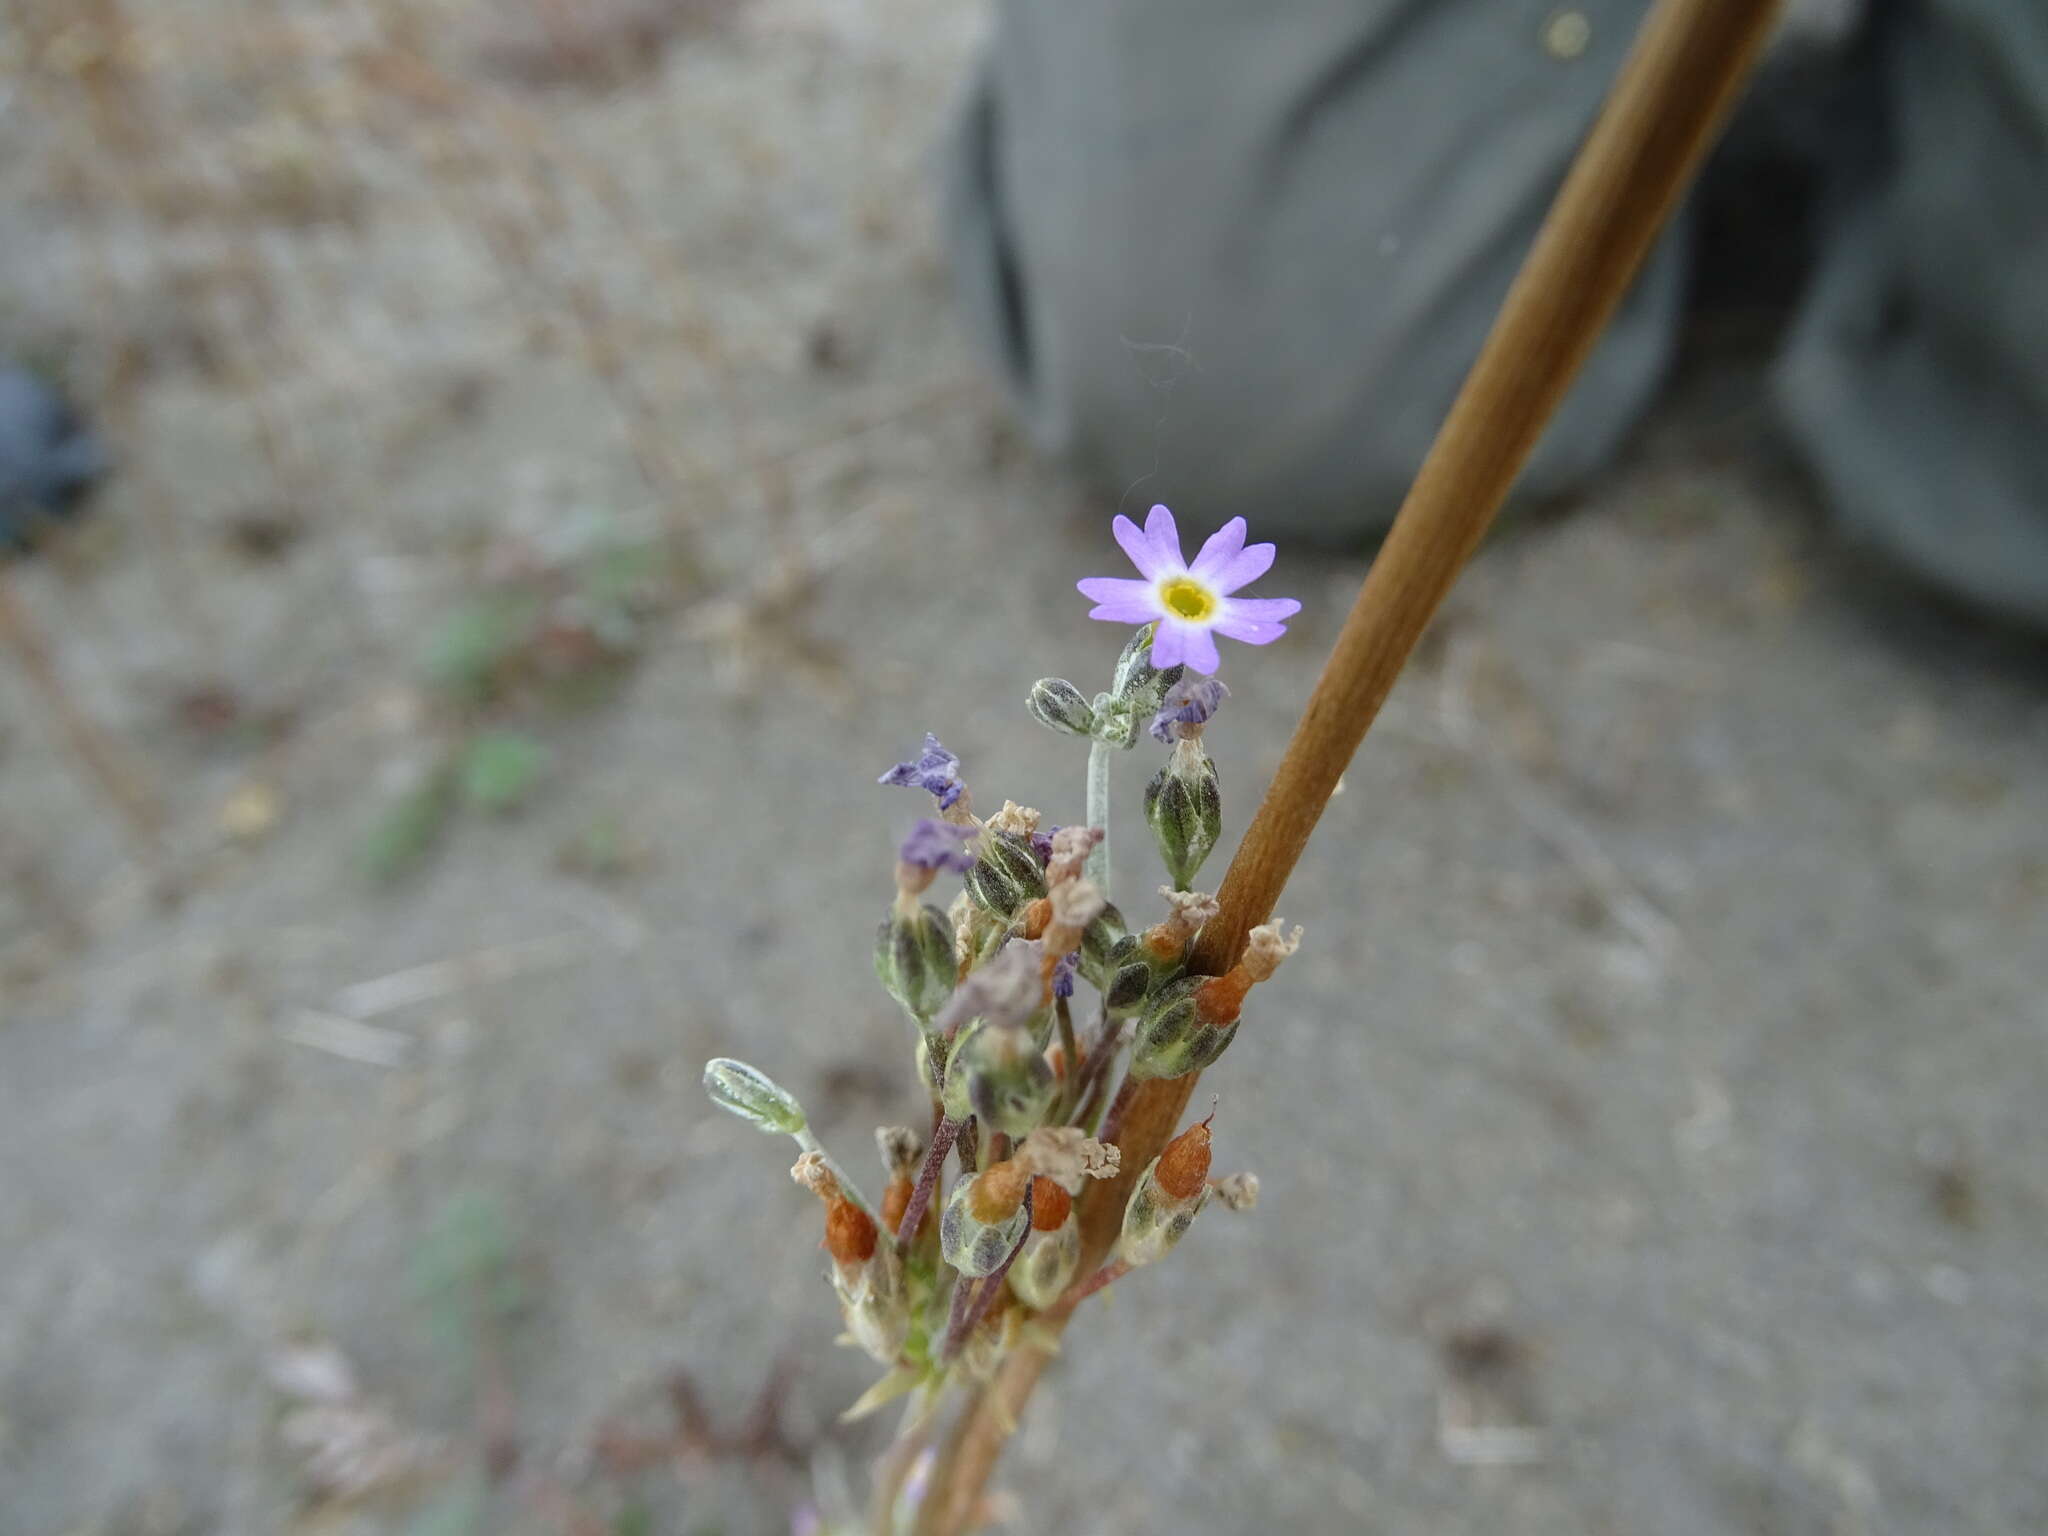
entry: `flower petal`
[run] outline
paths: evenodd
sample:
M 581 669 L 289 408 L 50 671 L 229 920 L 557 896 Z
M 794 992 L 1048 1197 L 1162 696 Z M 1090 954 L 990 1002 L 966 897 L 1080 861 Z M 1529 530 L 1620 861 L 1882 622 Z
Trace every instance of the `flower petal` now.
M 1141 530 L 1128 518 L 1120 514 L 1113 521 L 1113 533 L 1116 540 L 1141 575 L 1149 579 L 1156 577 L 1162 569 L 1172 569 L 1177 562 L 1177 551 L 1171 564 L 1162 559 L 1147 531 Z
M 1221 662 L 1209 627 L 1189 625 L 1184 627 L 1183 658 L 1189 669 L 1206 674 L 1214 674 Z
M 1187 568 L 1182 554 L 1181 541 L 1173 515 L 1164 504 L 1156 504 L 1150 509 L 1145 527 L 1145 533 L 1151 543 L 1156 563 L 1155 574 L 1161 570 L 1177 573 Z
M 1143 624 L 1158 618 L 1161 611 L 1155 585 L 1147 581 L 1104 577 L 1085 578 L 1076 585 L 1081 593 L 1098 604 L 1089 617 L 1111 622 Z
M 1221 605 L 1214 627 L 1225 636 L 1248 644 L 1261 645 L 1270 643 L 1285 633 L 1286 626 L 1281 621 L 1299 612 L 1300 603 L 1292 599 L 1260 599 L 1226 598 Z
M 1258 579 L 1272 566 L 1275 556 L 1275 544 L 1262 543 L 1245 547 L 1214 578 L 1216 586 L 1226 594 L 1234 592 Z
M 1246 534 L 1246 520 L 1240 516 L 1231 519 L 1207 540 L 1189 567 L 1189 573 L 1206 584 L 1221 586 L 1221 578 L 1243 547 Z
M 1162 620 L 1155 633 L 1149 660 L 1152 667 L 1162 670 L 1182 664 L 1185 660 L 1187 640 L 1190 632 L 1188 625 L 1176 620 Z
M 1301 605 L 1298 600 L 1289 598 L 1269 599 L 1232 598 L 1224 600 L 1221 617 L 1266 622 L 1275 622 L 1291 618 L 1300 611 Z
M 1228 638 L 1252 645 L 1265 645 L 1281 637 L 1287 631 L 1283 623 L 1224 617 L 1216 622 L 1214 629 Z

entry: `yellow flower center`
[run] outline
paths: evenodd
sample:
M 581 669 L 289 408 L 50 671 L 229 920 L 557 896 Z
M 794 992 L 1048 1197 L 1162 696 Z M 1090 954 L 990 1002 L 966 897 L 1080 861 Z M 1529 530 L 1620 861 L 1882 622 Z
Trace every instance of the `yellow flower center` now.
M 1167 579 L 1160 588 L 1160 599 L 1168 612 L 1181 619 L 1198 622 L 1212 617 L 1217 605 L 1217 599 L 1211 591 L 1188 575 L 1183 574 Z

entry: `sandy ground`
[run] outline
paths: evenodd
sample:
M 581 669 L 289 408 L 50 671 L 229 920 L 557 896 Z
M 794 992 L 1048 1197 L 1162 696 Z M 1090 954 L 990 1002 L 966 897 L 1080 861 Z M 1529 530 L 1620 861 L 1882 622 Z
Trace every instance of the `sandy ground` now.
M 177 901 L 152 903 L 132 846 L 14 670 L 0 677 L 0 947 L 0 1534 L 779 1531 L 810 1478 L 741 1426 L 778 1360 L 795 1361 L 779 1438 L 858 1477 L 874 1438 L 829 1431 L 868 1373 L 843 1350 L 785 1149 L 706 1109 L 696 1078 L 706 1055 L 743 1054 L 796 1088 L 846 1162 L 863 1166 L 871 1127 L 914 1115 L 900 1027 L 865 958 L 910 798 L 871 781 L 930 728 L 960 752 L 983 803 L 1010 796 L 1076 820 L 1082 762 L 1020 710 L 1035 675 L 1102 676 L 1117 637 L 1082 620 L 1073 578 L 1114 568 L 1105 500 L 1064 483 L 1013 442 L 956 329 L 931 228 L 927 158 L 977 17 L 933 0 L 770 0 L 686 29 L 602 91 L 561 80 L 518 11 L 207 3 L 144 38 L 153 85 L 94 100 L 91 48 L 17 56 L 0 137 L 8 346 L 56 353 L 107 421 L 123 465 L 79 554 L 13 574 L 78 706 L 110 728 L 162 800 Z M 1746 375 L 1698 378 L 1584 506 L 1512 521 L 1485 550 L 1349 776 L 1283 909 L 1310 936 L 1213 1077 L 1220 1166 L 1262 1175 L 1260 1210 L 1207 1216 L 1172 1264 L 1128 1282 L 1080 1328 L 1006 1469 L 1019 1531 L 2018 1532 L 2048 1529 L 2048 1061 L 2048 674 L 2036 649 L 1934 610 L 1833 547 L 1765 440 Z M 548 778 L 517 817 L 462 816 L 411 877 L 380 887 L 359 868 L 368 827 L 436 730 L 414 658 L 492 539 L 596 524 L 671 531 L 688 555 L 622 691 L 598 708 L 539 720 Z M 1240 828 L 1363 565 L 1289 550 L 1264 588 L 1306 603 L 1286 643 L 1232 659 L 1233 704 L 1210 738 Z M 349 1506 L 314 1498 L 272 1374 L 290 1340 L 331 1343 L 421 1475 Z M 605 1425 L 660 1437 L 676 1371 L 693 1381 L 714 1433 L 629 1473 Z M 511 1298 L 462 1310 L 420 1277 L 480 1227 Z M 1118 782 L 1123 900 L 1150 887 L 1133 759 Z M 596 824 L 623 835 L 600 880 L 563 866 Z M 273 559 L 234 535 L 259 513 L 303 530 Z M 480 1438 L 521 1454 L 492 1492 L 479 1492 Z

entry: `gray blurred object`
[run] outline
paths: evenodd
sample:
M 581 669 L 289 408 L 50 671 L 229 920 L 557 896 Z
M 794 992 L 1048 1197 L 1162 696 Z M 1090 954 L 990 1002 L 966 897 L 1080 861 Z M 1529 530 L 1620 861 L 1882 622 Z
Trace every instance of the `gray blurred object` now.
M 1281 533 L 1353 539 L 1389 521 L 1648 5 L 1640 0 L 1349 0 L 1113 0 L 1091 7 L 999 0 L 996 28 L 948 156 L 948 221 L 962 297 L 1039 444 L 1101 481 L 1211 522 L 1242 511 Z M 1754 195 L 1756 218 L 1800 226 L 1813 243 L 1811 270 L 1773 379 L 1779 415 L 1845 528 L 1942 585 L 2006 615 L 2048 624 L 2048 5 L 2041 0 L 1913 0 L 1860 10 L 1850 0 L 1797 4 L 1739 122 L 1779 119 L 1783 149 L 1806 158 L 1817 188 L 1810 207 L 1779 208 Z M 1567 492 L 1606 464 L 1665 376 L 1684 312 L 1697 221 L 1688 209 L 1654 255 L 1522 478 L 1523 495 Z
M 72 407 L 39 375 L 19 365 L 0 362 L 0 551 L 19 551 L 28 547 L 45 524 L 77 515 L 86 494 L 108 468 L 99 440 Z

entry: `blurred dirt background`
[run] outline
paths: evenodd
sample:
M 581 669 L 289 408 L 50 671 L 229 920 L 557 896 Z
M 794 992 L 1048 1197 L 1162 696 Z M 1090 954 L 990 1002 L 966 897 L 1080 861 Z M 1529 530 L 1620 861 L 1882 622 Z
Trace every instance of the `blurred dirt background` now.
M 980 23 L 975 8 L 925 0 L 13 1 L 0 80 L 0 340 L 88 407 L 117 465 L 88 521 L 9 570 L 0 734 L 0 1534 L 767 1533 L 876 1443 L 832 1424 L 869 1372 L 843 1350 L 788 1150 L 707 1109 L 696 1082 L 706 1055 L 744 1055 L 794 1087 L 850 1164 L 876 1124 L 914 1118 L 901 1024 L 867 969 L 894 839 L 919 807 L 872 779 L 932 728 L 963 756 L 978 798 L 1078 817 L 1082 759 L 1019 707 L 1034 676 L 1102 677 L 1119 637 L 1083 621 L 1074 578 L 1115 568 L 1107 498 L 1069 486 L 1016 442 L 955 326 L 933 228 L 929 156 Z M 1581 505 L 1518 513 L 1483 552 L 1369 741 L 1283 909 L 1310 937 L 1217 1073 L 1219 1166 L 1262 1175 L 1259 1211 L 1208 1216 L 1171 1265 L 1128 1281 L 1079 1329 L 1006 1468 L 1016 1531 L 2021 1532 L 2048 1529 L 2048 670 L 2036 645 L 1936 608 L 1834 545 L 1760 425 L 1755 377 L 1706 350 L 1608 485 Z M 1230 658 L 1235 698 L 1210 738 L 1241 828 L 1363 565 L 1286 549 L 1264 589 L 1307 605 L 1284 644 Z M 1119 778 L 1123 903 L 1153 883 L 1135 804 L 1150 745 Z

